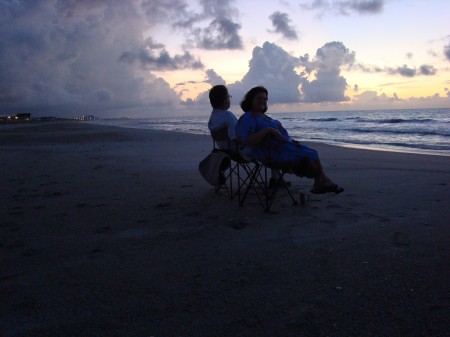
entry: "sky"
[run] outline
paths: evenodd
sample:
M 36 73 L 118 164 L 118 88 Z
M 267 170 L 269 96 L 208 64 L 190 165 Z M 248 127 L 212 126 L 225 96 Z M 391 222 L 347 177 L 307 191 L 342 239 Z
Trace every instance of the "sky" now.
M 226 84 L 233 98 L 231 110 L 238 115 L 242 113 L 238 104 L 245 93 L 254 86 L 263 85 L 269 90 L 269 112 L 437 108 L 450 108 L 450 8 L 448 0 L 222 0 L 37 0 L 33 1 L 0 0 L 0 116 L 28 112 L 37 117 L 50 116 L 71 118 L 91 114 L 101 118 L 126 117 L 199 116 L 211 113 L 207 92 L 215 84 Z

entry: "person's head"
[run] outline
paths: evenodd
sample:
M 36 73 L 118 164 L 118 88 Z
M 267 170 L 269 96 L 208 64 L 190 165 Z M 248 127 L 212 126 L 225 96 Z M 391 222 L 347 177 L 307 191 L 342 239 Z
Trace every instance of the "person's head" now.
M 223 109 L 227 110 L 230 106 L 230 100 L 231 96 L 229 95 L 227 87 L 223 85 L 217 85 L 213 87 L 212 87 L 209 92 L 209 97 L 212 108 Z
M 267 110 L 268 91 L 265 87 L 261 86 L 257 86 L 248 91 L 244 96 L 240 103 L 241 109 L 245 112 L 251 111 L 265 113 Z

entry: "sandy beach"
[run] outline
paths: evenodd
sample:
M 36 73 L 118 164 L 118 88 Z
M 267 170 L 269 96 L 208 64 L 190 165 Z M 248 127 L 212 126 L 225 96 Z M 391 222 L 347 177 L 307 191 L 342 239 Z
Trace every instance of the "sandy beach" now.
M 242 208 L 223 193 L 215 193 L 198 172 L 198 163 L 211 151 L 212 143 L 209 136 L 102 126 L 67 121 L 0 127 L 0 206 L 0 337 L 49 336 L 147 336 L 163 337 L 230 336 L 443 337 L 449 334 L 450 272 L 450 157 L 362 150 L 318 144 L 308 144 L 318 150 L 327 174 L 346 189 L 341 195 L 313 195 L 306 205 L 292 205 L 286 193 L 281 190 L 270 212 L 266 213 L 251 194 Z M 287 175 L 295 193 L 311 185 L 311 180 Z

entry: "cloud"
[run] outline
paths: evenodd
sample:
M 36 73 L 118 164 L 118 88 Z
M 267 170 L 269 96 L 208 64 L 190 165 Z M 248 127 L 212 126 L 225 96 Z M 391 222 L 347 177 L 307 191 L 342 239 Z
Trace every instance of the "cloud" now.
M 208 69 L 206 72 L 206 79 L 204 82 L 211 84 L 212 86 L 217 85 L 225 85 L 226 83 L 224 79 L 220 76 L 212 69 Z
M 218 18 L 213 20 L 207 28 L 202 29 L 198 28 L 193 30 L 191 34 L 191 39 L 194 43 L 196 47 L 209 50 L 234 49 L 242 49 L 243 46 L 241 37 L 239 36 L 238 31 L 241 27 L 240 25 L 227 18 Z
M 220 76 L 212 69 L 208 69 L 205 73 L 205 79 L 202 83 L 207 83 L 211 85 L 211 87 L 215 85 L 226 85 L 226 83 L 224 79 Z M 209 88 L 207 91 L 200 93 L 194 101 L 191 100 L 186 103 L 190 104 L 210 106 L 209 95 Z M 231 91 L 229 92 L 233 94 Z
M 179 20 L 187 15 L 187 4 L 185 0 L 145 0 L 141 2 L 141 7 L 149 23 L 163 23 L 168 21 Z
M 408 77 L 412 78 L 420 75 L 427 76 L 431 76 L 437 74 L 437 69 L 432 65 L 421 65 L 418 69 L 410 67 L 406 65 L 400 66 L 395 68 L 389 67 L 385 68 L 381 68 L 372 66 L 368 66 L 361 64 L 357 64 L 356 67 L 360 70 L 367 73 L 377 73 L 384 72 L 390 75 L 399 75 L 404 77 Z
M 200 0 L 200 4 L 202 8 L 202 12 L 189 12 L 185 11 L 182 18 L 174 23 L 173 27 L 180 30 L 186 34 L 187 38 L 186 46 L 210 50 L 237 49 L 243 49 L 242 37 L 238 34 L 241 26 L 236 19 L 239 13 L 237 9 L 233 8 L 230 0 Z M 208 26 L 204 27 L 202 25 L 206 21 Z
M 275 12 L 269 16 L 269 18 L 272 22 L 273 27 L 274 25 L 275 31 L 276 33 L 280 33 L 287 39 L 293 40 L 297 40 L 298 38 L 297 33 L 294 27 L 290 25 L 290 21 L 289 17 L 287 13 L 282 13 L 278 11 Z
M 258 85 L 263 85 L 269 90 L 269 99 L 271 103 L 290 103 L 299 102 L 300 98 L 300 94 L 298 88 L 301 81 L 301 76 L 296 73 L 295 69 L 299 64 L 298 58 L 292 56 L 280 47 L 275 44 L 269 42 L 265 42 L 262 47 L 255 47 L 252 53 L 252 57 L 249 63 L 249 69 L 242 80 L 229 85 L 230 92 L 235 97 L 242 97 L 251 88 Z
M 291 55 L 274 43 L 266 42 L 260 47 L 254 47 L 249 64 L 249 69 L 242 80 L 228 85 L 229 90 L 232 95 L 241 98 L 251 88 L 258 85 L 263 85 L 268 89 L 270 104 L 284 104 L 304 102 L 318 103 L 323 102 L 340 102 L 350 100 L 344 94 L 347 87 L 347 83 L 344 77 L 340 75 L 341 68 L 345 66 L 350 67 L 354 62 L 355 56 L 340 42 L 331 42 L 318 49 L 313 60 L 307 55 L 298 58 Z M 197 98 L 197 102 L 204 102 L 205 98 L 204 92 Z M 218 75 L 211 70 L 210 80 Z M 220 79 L 215 79 L 211 84 L 218 84 Z M 296 70 L 300 68 L 306 69 L 299 74 Z M 312 75 L 310 80 L 307 74 Z M 358 90 L 356 85 L 354 90 Z
M 345 91 L 347 87 L 346 79 L 340 75 L 342 66 L 351 67 L 355 60 L 355 54 L 347 49 L 342 42 L 329 42 L 317 50 L 315 57 L 311 62 L 308 54 L 301 58 L 301 59 L 307 73 L 313 73 L 315 78 L 311 80 L 305 77 L 301 81 L 302 99 L 305 102 L 339 102 L 349 100 L 349 97 L 345 96 Z
M 313 10 L 320 11 L 321 15 L 326 12 L 331 11 L 340 15 L 349 15 L 351 11 L 360 14 L 375 14 L 379 13 L 383 10 L 384 4 L 384 0 L 355 0 L 343 1 L 333 0 L 329 1 L 325 0 L 315 0 L 310 3 L 301 3 L 300 5 L 302 9 L 309 10 Z
M 193 59 L 189 53 L 171 56 L 165 51 L 164 46 L 143 38 L 143 31 L 148 27 L 147 14 L 137 2 L 121 1 L 68 1 L 60 2 L 44 1 L 10 2 L 3 4 L 0 13 L 0 29 L 2 36 L 0 43 L 0 62 L 2 69 L 0 76 L 0 97 L 4 111 L 20 112 L 32 110 L 35 114 L 76 116 L 80 113 L 101 113 L 118 109 L 144 114 L 154 105 L 162 112 L 162 107 L 172 110 L 180 101 L 179 97 L 164 80 L 157 78 L 149 71 L 142 71 L 144 64 L 150 69 L 170 69 L 177 62 L 177 67 L 200 67 L 199 61 Z M 129 62 L 120 62 L 121 56 Z M 150 6 L 151 0 L 143 3 Z
M 364 102 L 365 104 L 370 103 L 377 103 L 381 102 L 385 103 L 389 102 L 390 103 L 398 101 L 400 101 L 400 100 L 395 92 L 392 97 L 390 97 L 384 93 L 383 92 L 380 96 L 376 91 L 364 91 L 363 93 L 354 96 L 354 100 L 358 103 L 359 102 Z
M 421 65 L 419 69 L 419 73 L 422 75 L 428 76 L 435 75 L 437 71 L 434 66 L 430 65 Z
M 395 68 L 396 69 L 392 68 L 387 71 L 391 74 L 398 74 L 405 77 L 414 77 L 417 73 L 416 69 L 410 68 L 406 65 L 403 65 L 403 66 Z
M 415 109 L 419 106 L 430 108 L 447 108 L 448 106 L 450 96 L 448 92 L 444 98 L 437 94 L 425 97 L 413 97 L 401 98 L 395 93 L 390 96 L 384 93 L 379 94 L 375 91 L 364 91 L 363 93 L 354 96 L 353 99 L 352 106 L 355 108 L 369 109 L 373 108 L 380 109 Z
M 148 38 L 145 43 L 134 51 L 127 51 L 123 52 L 119 59 L 121 61 L 130 64 L 137 62 L 145 69 L 152 70 L 176 70 L 189 68 L 194 69 L 203 69 L 203 64 L 199 59 L 195 59 L 190 53 L 186 51 L 181 55 L 170 56 L 164 45 L 153 42 L 152 38 Z
M 450 43 L 444 47 L 444 54 L 447 60 L 450 61 Z

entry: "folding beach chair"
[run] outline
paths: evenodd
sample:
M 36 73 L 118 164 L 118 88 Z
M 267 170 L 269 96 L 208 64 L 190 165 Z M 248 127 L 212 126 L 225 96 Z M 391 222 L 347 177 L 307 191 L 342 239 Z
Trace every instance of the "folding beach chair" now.
M 243 195 L 240 199 L 240 206 L 243 206 L 249 192 L 253 190 L 264 210 L 268 212 L 270 209 L 279 189 L 282 188 L 287 192 L 294 205 L 298 204 L 287 183 L 284 179 L 285 171 L 279 170 L 271 164 L 270 155 L 270 150 L 269 152 L 269 157 L 267 162 L 254 161 L 254 170 L 250 174 L 250 178 Z M 275 186 L 269 187 L 269 183 L 270 179 L 268 175 L 268 170 L 272 170 L 274 169 L 278 171 L 279 179 Z M 265 146 L 263 141 L 263 146 Z
M 279 178 L 282 185 L 276 184 L 271 189 L 269 186 L 270 179 L 267 171 L 273 169 L 269 159 L 268 163 L 263 163 L 256 160 L 249 160 L 240 155 L 238 149 L 238 143 L 231 141 L 228 136 L 228 131 L 227 127 L 222 127 L 211 131 L 211 135 L 213 140 L 213 151 L 221 151 L 228 154 L 231 160 L 229 167 L 223 172 L 224 176 L 223 183 L 215 187 L 216 192 L 223 188 L 225 189 L 230 199 L 232 199 L 238 194 L 239 206 L 243 206 L 245 200 L 250 192 L 254 192 L 259 202 L 265 211 L 269 211 L 271 206 L 280 187 L 287 191 L 294 204 L 298 204 L 284 179 L 285 172 L 279 172 Z M 222 150 L 217 147 L 217 142 L 228 141 L 228 150 Z
M 211 131 L 211 136 L 213 140 L 213 151 L 220 151 L 228 154 L 231 160 L 230 164 L 223 173 L 223 183 L 215 187 L 215 191 L 218 192 L 223 188 L 225 189 L 230 199 L 232 199 L 238 194 L 239 206 L 241 203 L 241 192 L 243 188 L 247 188 L 250 181 L 250 178 L 256 169 L 255 163 L 246 159 L 240 155 L 238 145 L 236 142 L 232 142 L 228 136 L 228 127 L 223 127 Z M 219 149 L 216 142 L 228 142 L 228 149 Z

